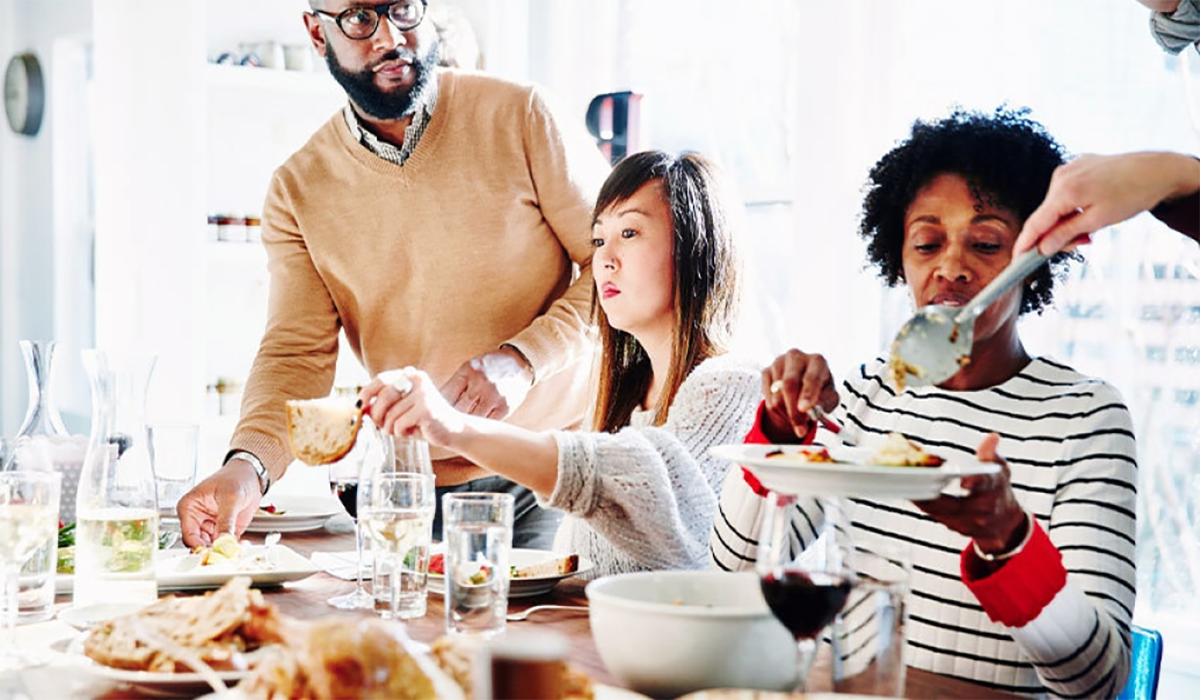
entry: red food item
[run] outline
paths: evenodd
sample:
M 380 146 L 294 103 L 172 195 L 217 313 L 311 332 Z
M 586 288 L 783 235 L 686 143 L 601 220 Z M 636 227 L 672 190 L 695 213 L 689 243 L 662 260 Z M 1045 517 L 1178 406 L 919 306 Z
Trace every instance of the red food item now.
M 431 556 L 428 571 L 435 574 L 444 575 L 444 554 L 439 553 Z

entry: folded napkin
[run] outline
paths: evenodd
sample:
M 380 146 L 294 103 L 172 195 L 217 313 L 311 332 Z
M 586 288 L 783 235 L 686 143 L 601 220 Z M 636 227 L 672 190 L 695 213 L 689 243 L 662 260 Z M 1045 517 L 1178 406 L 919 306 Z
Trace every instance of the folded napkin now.
M 313 564 L 332 576 L 345 580 L 355 580 L 357 576 L 357 552 L 352 550 L 344 552 L 314 552 L 311 557 Z M 362 573 L 364 579 L 370 578 L 372 574 L 372 559 L 369 552 L 364 552 L 364 557 Z

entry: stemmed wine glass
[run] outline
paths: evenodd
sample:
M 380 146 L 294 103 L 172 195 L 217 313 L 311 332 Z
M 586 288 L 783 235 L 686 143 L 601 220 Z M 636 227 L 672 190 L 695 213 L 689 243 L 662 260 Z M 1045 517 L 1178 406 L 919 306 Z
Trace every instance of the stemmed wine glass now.
M 756 567 L 765 600 L 775 616 L 793 635 L 797 642 L 798 663 L 796 692 L 804 692 L 817 647 L 817 639 L 844 607 L 854 583 L 853 550 L 849 523 L 842 498 L 821 497 L 806 518 L 799 509 L 796 496 L 769 493 L 760 533 Z M 804 543 L 804 549 L 789 540 L 792 532 L 808 533 L 815 527 L 817 537 Z
M 356 549 L 356 587 L 354 591 L 328 599 L 329 604 L 340 609 L 356 609 L 371 610 L 375 608 L 375 597 L 365 589 L 363 578 L 363 533 L 358 518 L 358 486 L 364 475 L 391 469 L 394 462 L 392 440 L 376 427 L 366 415 L 354 447 L 345 457 L 328 465 L 331 491 L 354 522 Z
M 3 566 L 4 584 L 3 638 L 0 644 L 0 672 L 16 670 L 40 662 L 39 658 L 16 649 L 14 633 L 18 615 L 19 574 L 22 567 L 39 549 L 56 538 L 62 475 L 56 472 L 24 471 L 0 472 L 0 566 Z

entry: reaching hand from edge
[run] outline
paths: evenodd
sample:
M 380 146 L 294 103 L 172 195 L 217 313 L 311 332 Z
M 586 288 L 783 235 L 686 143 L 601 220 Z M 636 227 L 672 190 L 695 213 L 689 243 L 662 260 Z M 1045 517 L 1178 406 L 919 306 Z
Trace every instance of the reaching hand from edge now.
M 219 535 L 230 531 L 240 538 L 254 516 L 262 498 L 259 479 L 252 466 L 243 460 L 234 458 L 218 471 L 198 484 L 180 499 L 177 508 L 184 543 L 189 546 L 210 546 Z
M 1190 194 L 1200 189 L 1200 161 L 1182 154 L 1165 152 L 1140 152 L 1110 156 L 1084 155 L 1055 169 L 1045 200 L 1027 219 L 1014 247 L 1014 256 L 1037 245 L 1042 254 L 1052 254 L 1089 241 L 1088 235 L 1107 226 L 1122 222 L 1167 200 Z

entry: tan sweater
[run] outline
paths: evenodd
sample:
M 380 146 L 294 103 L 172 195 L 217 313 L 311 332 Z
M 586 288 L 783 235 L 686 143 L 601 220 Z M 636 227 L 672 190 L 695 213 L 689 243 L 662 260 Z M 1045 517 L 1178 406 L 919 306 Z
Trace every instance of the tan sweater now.
M 411 159 L 399 167 L 370 153 L 353 138 L 340 111 L 275 172 L 264 208 L 263 231 L 271 282 L 267 326 L 249 378 L 231 447 L 256 453 L 276 480 L 283 475 L 292 456 L 286 442 L 284 400 L 328 396 L 334 378 L 339 328 L 344 328 L 352 349 L 370 373 L 410 365 L 427 371 L 440 385 L 467 360 L 509 341 L 533 363 L 536 384 L 509 421 L 535 430 L 577 427 L 590 395 L 588 376 L 594 344 L 589 340 L 591 205 L 608 167 L 580 129 L 559 128 L 536 90 L 483 75 L 446 71 L 441 74 L 439 104 Z M 436 461 L 438 485 L 455 484 L 491 474 L 459 458 Z

